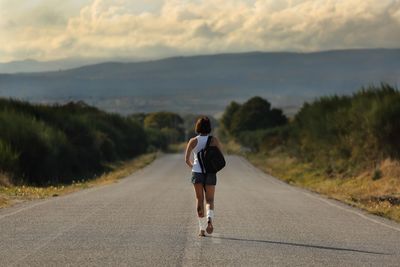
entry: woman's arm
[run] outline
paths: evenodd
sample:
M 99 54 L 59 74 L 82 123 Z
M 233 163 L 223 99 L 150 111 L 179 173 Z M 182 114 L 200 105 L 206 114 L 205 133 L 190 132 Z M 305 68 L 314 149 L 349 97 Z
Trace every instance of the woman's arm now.
M 190 139 L 187 145 L 185 155 L 185 163 L 191 168 L 193 167 L 193 163 L 191 162 L 190 157 L 192 151 L 196 145 L 197 144 L 197 140 L 192 138 L 193 139 Z

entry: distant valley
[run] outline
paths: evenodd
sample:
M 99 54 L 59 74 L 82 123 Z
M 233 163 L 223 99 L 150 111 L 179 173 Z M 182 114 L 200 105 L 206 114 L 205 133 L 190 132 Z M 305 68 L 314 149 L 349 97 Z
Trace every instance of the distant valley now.
M 304 102 L 321 96 L 335 94 L 350 94 L 361 87 L 382 82 L 398 85 L 400 81 L 400 49 L 371 49 L 369 50 L 348 50 L 311 53 L 264 53 L 260 52 L 182 57 L 176 57 L 159 60 L 129 63 L 117 62 L 109 62 L 85 66 L 66 70 L 30 73 L 8 74 L 0 74 L 0 96 L 17 98 L 42 103 L 64 102 L 81 100 L 106 110 L 126 114 L 136 112 L 147 112 L 161 110 L 169 110 L 182 113 L 205 113 L 214 115 L 220 113 L 229 102 L 233 100 L 241 102 L 255 95 L 265 97 L 276 107 L 283 108 L 288 115 L 293 114 Z

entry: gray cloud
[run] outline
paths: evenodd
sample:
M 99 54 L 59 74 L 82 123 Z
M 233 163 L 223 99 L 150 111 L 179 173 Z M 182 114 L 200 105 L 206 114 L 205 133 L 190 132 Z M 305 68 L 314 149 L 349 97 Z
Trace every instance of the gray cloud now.
M 224 34 L 220 32 L 213 30 L 210 26 L 206 24 L 202 24 L 194 30 L 194 37 L 198 37 L 210 39 L 218 37 L 222 37 Z
M 11 59 L 21 59 L 26 56 L 41 59 L 52 59 L 62 56 L 69 57 L 121 57 L 139 55 L 143 57 L 161 57 L 179 54 L 198 54 L 224 52 L 237 52 L 254 50 L 269 51 L 308 51 L 368 47 L 397 47 L 400 42 L 400 0 L 253 0 L 199 0 L 195 1 L 169 0 L 151 0 L 136 2 L 125 0 L 93 0 L 84 6 L 69 8 L 70 12 L 64 12 L 62 7 L 49 4 L 49 0 L 42 0 L 41 4 L 32 7 L 28 10 L 24 19 L 16 20 L 9 16 L 0 20 L 0 29 L 4 34 L 0 36 L 0 49 L 2 56 Z M 28 51 L 32 51 L 32 55 L 28 56 Z

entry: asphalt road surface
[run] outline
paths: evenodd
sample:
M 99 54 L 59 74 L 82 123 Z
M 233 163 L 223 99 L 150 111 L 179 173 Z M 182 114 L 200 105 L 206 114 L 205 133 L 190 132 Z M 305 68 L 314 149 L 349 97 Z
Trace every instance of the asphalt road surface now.
M 215 231 L 212 237 L 199 238 L 193 189 L 190 180 L 190 170 L 184 166 L 183 155 L 164 155 L 144 169 L 114 184 L 89 189 L 61 197 L 32 202 L 0 210 L 0 266 L 220 266 L 400 266 L 400 225 L 388 220 L 373 216 L 301 189 L 295 188 L 262 173 L 242 158 L 233 156 L 227 158 L 228 166 L 219 174 L 215 200 Z

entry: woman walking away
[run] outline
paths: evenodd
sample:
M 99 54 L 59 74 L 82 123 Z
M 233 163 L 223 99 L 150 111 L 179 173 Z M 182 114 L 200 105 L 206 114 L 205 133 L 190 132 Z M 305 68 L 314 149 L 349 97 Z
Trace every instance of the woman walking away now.
M 205 173 L 201 159 L 198 158 L 198 153 L 205 148 L 211 131 L 211 124 L 208 117 L 200 117 L 195 124 L 195 132 L 199 135 L 189 140 L 187 146 L 185 156 L 185 162 L 192 170 L 192 176 L 191 180 L 194 186 L 195 193 L 197 204 L 197 212 L 200 230 L 199 236 L 205 236 L 205 231 L 210 235 L 213 231 L 214 207 L 214 197 L 216 181 L 217 178 L 215 173 Z M 222 150 L 221 145 L 219 141 L 216 137 L 212 137 L 209 146 L 216 146 L 221 152 Z M 207 212 L 205 218 L 204 199 L 204 195 L 205 197 Z M 191 154 L 193 151 L 193 163 L 191 160 Z

